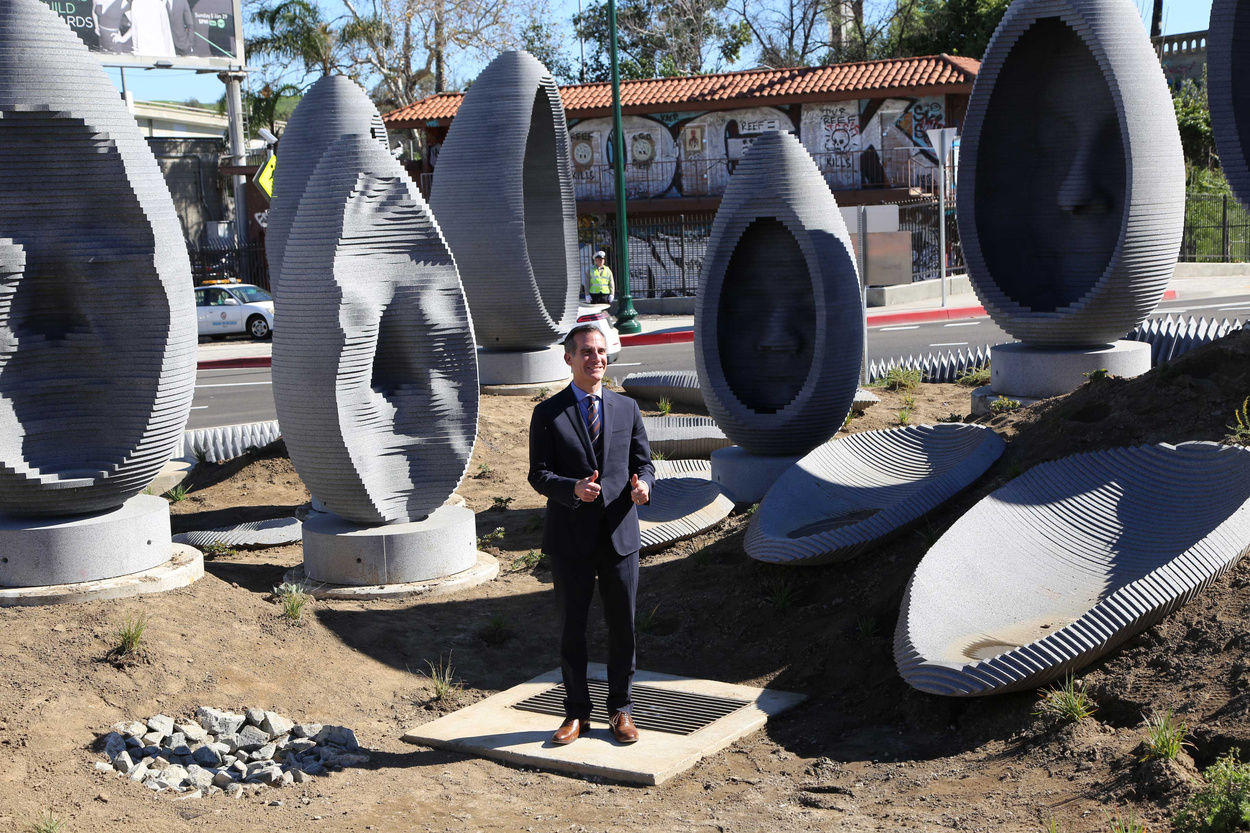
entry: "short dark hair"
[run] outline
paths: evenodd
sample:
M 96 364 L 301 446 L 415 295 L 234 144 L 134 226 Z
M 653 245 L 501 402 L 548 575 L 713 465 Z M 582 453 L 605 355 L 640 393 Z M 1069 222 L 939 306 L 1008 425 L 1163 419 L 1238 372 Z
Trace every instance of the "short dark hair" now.
M 602 331 L 594 324 L 584 323 L 576 326 L 568 333 L 563 342 L 564 350 L 567 356 L 573 354 L 575 350 L 575 337 L 580 333 L 588 333 L 592 332 L 598 334 L 603 337 Z

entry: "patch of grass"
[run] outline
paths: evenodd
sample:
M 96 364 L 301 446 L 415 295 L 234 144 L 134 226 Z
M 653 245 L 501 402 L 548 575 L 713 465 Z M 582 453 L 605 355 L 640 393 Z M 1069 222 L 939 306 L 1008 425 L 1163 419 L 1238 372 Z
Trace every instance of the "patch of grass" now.
M 938 422 L 943 423 L 959 423 L 963 422 L 963 418 L 961 415 L 951 412 L 947 416 L 938 418 Z
M 139 653 L 143 645 L 143 637 L 150 618 L 144 613 L 126 614 L 114 632 L 119 644 L 114 650 L 116 655 L 120 657 L 132 656 Z
M 1089 694 L 1084 680 L 1078 683 L 1070 673 L 1065 679 L 1039 692 L 1039 703 L 1035 715 L 1050 719 L 1062 724 L 1079 722 L 1093 715 L 1097 707 Z
M 203 463 L 207 461 L 207 449 L 202 447 L 197 446 L 192 449 L 192 454 L 197 463 Z
M 1105 368 L 1101 368 L 1082 374 L 1091 381 L 1104 379 L 1108 377 L 1108 372 Z
M 660 414 L 667 417 L 671 412 L 672 408 L 672 401 L 667 397 L 660 397 L 657 401 L 657 409 Z
M 794 607 L 797 600 L 797 591 L 788 578 L 775 578 L 764 583 L 765 600 L 778 611 L 784 612 Z
M 651 453 L 651 459 L 654 461 L 660 461 L 668 459 L 666 455 L 663 451 L 657 451 L 653 450 Z
M 492 510 L 507 510 L 512 502 L 514 502 L 515 498 L 511 496 L 494 496 L 492 499 Z
M 437 701 L 448 700 L 462 689 L 463 683 L 454 679 L 454 667 L 451 663 L 451 651 L 449 651 L 445 662 L 441 654 L 437 665 L 426 659 L 426 663 L 430 670 L 428 674 L 421 672 L 430 681 L 433 692 L 431 699 Z
M 1115 816 L 1107 818 L 1109 833 L 1148 833 L 1148 828 L 1145 822 L 1137 819 L 1136 815 L 1131 809 L 1127 809 L 1127 816 L 1121 814 L 1121 808 L 1117 807 Z
M 752 504 L 741 513 L 745 516 L 752 516 L 756 512 L 759 507 L 759 502 Z
M 506 531 L 504 527 L 497 527 L 490 532 L 478 537 L 477 541 L 477 545 L 479 549 L 493 544 L 502 541 L 506 535 Z
M 642 612 L 636 615 L 635 626 L 636 631 L 642 633 L 652 633 L 655 629 L 658 622 L 657 614 L 659 603 L 648 612 Z
M 1187 725 L 1177 718 L 1170 708 L 1163 713 L 1156 712 L 1148 718 L 1143 744 L 1144 749 L 1143 760 L 1151 758 L 1175 759 L 1188 743 L 1184 739 L 1187 732 Z
M 923 380 L 923 376 L 921 370 L 914 370 L 897 367 L 891 367 L 873 386 L 895 391 L 899 390 L 912 391 L 919 387 Z
M 898 411 L 897 418 L 900 425 L 908 425 L 912 411 L 908 408 L 903 408 Z
M 875 616 L 867 615 L 857 617 L 856 624 L 856 631 L 860 637 L 866 639 L 874 637 L 878 634 L 879 626 Z
M 956 378 L 956 384 L 963 386 L 974 387 L 980 387 L 990 383 L 991 375 L 990 365 L 988 364 L 970 369 L 964 374 Z
M 492 467 L 485 463 L 481 463 L 478 467 L 478 471 L 472 476 L 476 479 L 487 479 L 491 477 L 494 471 Z
M 228 545 L 218 541 L 209 544 L 201 548 L 202 553 L 205 558 L 212 558 L 238 555 L 237 551 Z
M 509 568 L 513 571 L 522 571 L 531 570 L 537 567 L 544 559 L 544 554 L 537 550 L 530 550 L 529 552 L 516 558 L 511 563 Z
M 1000 414 L 1016 410 L 1021 407 L 1021 403 L 1017 400 L 1011 399 L 1001 396 L 990 403 L 990 411 L 995 414 Z
M 488 624 L 481 629 L 478 634 L 479 638 L 489 646 L 498 646 L 504 644 L 512 638 L 512 632 L 507 626 L 506 617 L 501 614 L 496 614 L 490 618 Z
M 34 819 L 28 825 L 27 830 L 31 833 L 60 833 L 64 828 L 63 822 L 50 810 L 45 809 Z
M 847 414 L 843 424 L 841 430 L 845 431 L 849 431 L 854 417 L 854 411 L 852 410 Z
M 282 607 L 283 615 L 293 622 L 297 622 L 301 620 L 304 608 L 312 597 L 304 591 L 300 585 L 289 583 L 284 583 L 274 588 L 273 593 Z
M 1226 426 L 1231 433 L 1226 437 L 1226 442 L 1244 445 L 1250 445 L 1250 397 L 1247 397 L 1240 409 L 1234 409 L 1234 423 Z
M 184 485 L 178 485 L 165 492 L 163 496 L 171 503 L 178 503 L 188 496 L 189 491 Z
M 536 402 L 542 402 L 551 395 L 551 389 L 547 387 L 541 387 L 531 401 Z
M 1232 749 L 1203 772 L 1205 785 L 1190 797 L 1174 817 L 1173 823 L 1176 833 L 1224 833 L 1228 831 L 1245 830 L 1250 824 L 1250 765 L 1240 762 L 1238 750 Z
M 1043 833 L 1065 833 L 1066 828 L 1064 827 L 1060 818 L 1056 816 L 1049 816 L 1046 821 L 1043 828 Z

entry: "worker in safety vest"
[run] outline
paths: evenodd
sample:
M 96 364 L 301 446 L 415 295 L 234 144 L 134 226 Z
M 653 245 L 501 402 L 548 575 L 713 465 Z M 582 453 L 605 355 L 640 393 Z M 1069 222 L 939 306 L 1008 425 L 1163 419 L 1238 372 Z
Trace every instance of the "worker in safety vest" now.
M 585 291 L 591 303 L 610 303 L 613 299 L 615 288 L 614 277 L 610 268 L 605 265 L 605 252 L 601 250 L 596 252 L 593 257 L 593 265 L 586 270 L 584 283 Z

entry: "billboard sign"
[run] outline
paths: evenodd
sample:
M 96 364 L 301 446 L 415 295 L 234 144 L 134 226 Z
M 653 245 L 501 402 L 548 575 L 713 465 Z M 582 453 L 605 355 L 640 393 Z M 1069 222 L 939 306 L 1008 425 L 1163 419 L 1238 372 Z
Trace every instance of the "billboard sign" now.
M 176 67 L 229 69 L 242 66 L 243 33 L 240 0 L 42 0 L 54 11 L 58 13 L 98 58 L 106 65 L 125 65 L 152 66 L 169 64 Z

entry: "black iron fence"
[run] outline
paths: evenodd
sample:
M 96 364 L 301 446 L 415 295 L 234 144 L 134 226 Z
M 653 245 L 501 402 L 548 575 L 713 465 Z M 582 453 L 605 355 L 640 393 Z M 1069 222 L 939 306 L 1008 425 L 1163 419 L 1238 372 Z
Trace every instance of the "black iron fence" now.
M 897 203 L 899 210 L 899 230 L 910 232 L 912 237 L 912 281 L 933 280 L 939 279 L 941 265 L 939 223 L 942 209 L 936 197 L 912 200 Z M 954 199 L 948 199 L 946 207 L 946 249 L 945 256 L 948 275 L 962 274 L 966 271 L 956 218 Z
M 1191 193 L 1187 195 L 1184 229 L 1179 260 L 1187 262 L 1210 262 L 1221 263 L 1250 261 L 1250 213 L 1231 195 Z
M 188 245 L 194 286 L 199 286 L 209 282 L 233 280 L 258 286 L 268 291 L 270 287 L 268 268 L 263 244 L 256 243 L 244 246 L 226 247 L 201 247 Z
M 628 218 L 629 234 L 630 288 L 633 297 L 652 298 L 694 296 L 714 217 L 714 211 L 687 214 L 665 215 L 641 215 Z M 579 244 L 582 276 L 590 265 L 594 250 L 604 250 L 615 275 L 620 273 L 615 249 L 616 231 L 615 214 L 604 217 L 583 216 L 579 222 Z

